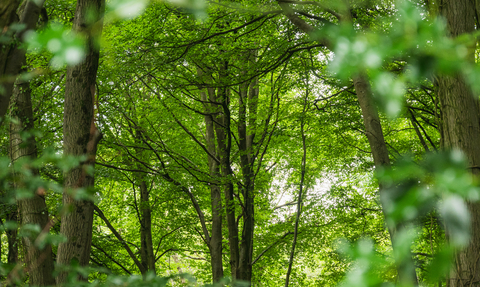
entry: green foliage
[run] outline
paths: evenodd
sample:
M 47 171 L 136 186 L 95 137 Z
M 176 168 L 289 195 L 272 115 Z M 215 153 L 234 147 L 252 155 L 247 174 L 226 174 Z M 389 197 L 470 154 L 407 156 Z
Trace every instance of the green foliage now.
M 458 72 L 463 73 L 469 81 L 470 85 L 478 91 L 477 67 L 471 63 L 469 48 L 474 43 L 475 35 L 465 35 L 457 39 L 448 39 L 444 21 L 440 18 L 429 19 L 425 12 L 409 1 L 398 1 L 396 5 L 397 13 L 392 16 L 377 20 L 385 23 L 388 28 L 384 31 L 372 30 L 368 31 L 358 31 L 349 24 L 328 26 L 319 34 L 313 36 L 321 38 L 327 37 L 334 47 L 333 51 L 335 55 L 329 67 L 336 76 L 343 80 L 349 79 L 353 75 L 367 71 L 372 81 L 372 87 L 383 110 L 390 117 L 396 117 L 400 114 L 407 83 L 417 84 L 419 80 L 432 77 L 434 73 L 452 74 Z M 385 69 L 385 64 L 395 59 L 408 63 L 403 74 L 398 75 Z
M 50 214 L 56 218 L 69 209 L 61 204 L 61 194 L 68 191 L 76 199 L 93 200 L 122 237 L 118 239 L 100 216 L 94 218 L 91 269 L 74 263 L 56 270 L 70 272 L 68 286 L 199 286 L 211 281 L 210 253 L 202 234 L 198 216 L 184 187 L 194 196 L 206 219 L 207 229 L 211 228 L 212 214 L 210 187 L 212 183 L 231 181 L 235 187 L 237 216 L 243 210 L 238 123 L 240 119 L 239 86 L 255 78 L 259 87 L 258 114 L 247 118 L 256 124 L 247 128 L 255 132 L 254 145 L 262 160 L 255 161 L 255 230 L 253 252 L 253 283 L 262 286 L 283 286 L 291 245 L 303 152 L 300 127 L 304 123 L 306 152 L 305 194 L 292 278 L 292 286 L 407 286 L 405 282 L 396 282 L 398 263 L 417 269 L 421 283 L 430 286 L 447 277 L 454 253 L 468 243 L 471 229 L 467 203 L 479 199 L 478 183 L 473 179 L 462 155 L 457 151 L 426 154 L 425 150 L 436 150 L 439 145 L 439 113 L 431 80 L 434 74 L 462 72 L 477 90 L 478 67 L 470 63 L 468 50 L 476 35 L 453 39 L 446 38 L 444 21 L 429 16 L 410 1 L 399 1 L 391 8 L 388 0 L 367 13 L 360 2 L 351 8 L 358 17 L 351 23 L 340 23 L 336 17 L 315 6 L 311 12 L 322 16 L 321 32 L 312 37 L 330 41 L 334 53 L 313 43 L 294 29 L 291 23 L 280 17 L 276 3 L 247 1 L 217 2 L 178 0 L 161 3 L 142 0 L 112 0 L 107 3 L 97 90 L 97 125 L 105 136 L 98 148 L 94 190 L 79 189 L 63 191 L 63 173 L 79 166 L 86 158 L 62 157 L 62 112 L 65 65 L 73 65 L 84 59 L 84 39 L 69 29 L 74 11 L 74 1 L 50 1 L 46 6 L 55 22 L 39 32 L 29 32 L 25 40 L 29 46 L 28 66 L 45 72 L 31 80 L 36 131 L 24 131 L 24 137 L 35 135 L 41 156 L 36 160 L 20 159 L 12 165 L 7 157 L 0 157 L 0 180 L 2 195 L 2 219 L 15 200 L 31 198 L 38 189 L 46 189 Z M 205 109 L 200 94 L 207 86 L 215 89 L 228 88 L 230 95 L 229 110 L 231 118 L 233 176 L 227 178 L 216 178 L 210 174 L 207 156 L 198 142 L 205 145 Z M 377 102 L 382 107 L 381 122 L 393 164 L 391 169 L 375 168 L 373 164 L 360 110 L 350 79 L 357 74 L 369 75 Z M 122 243 L 126 242 L 139 259 L 142 227 L 140 210 L 151 206 L 152 228 L 157 276 L 150 273 L 142 276 Z M 38 237 L 35 243 L 40 248 L 65 242 L 56 223 L 50 233 L 42 233 L 38 226 L 20 225 L 13 221 L 2 221 L 1 231 L 19 229 L 19 236 Z M 213 286 L 233 284 L 228 278 L 230 271 L 228 234 L 224 225 L 223 258 L 226 279 Z M 140 181 L 145 181 L 149 191 L 150 201 L 141 205 Z M 384 213 L 389 227 L 399 230 L 394 239 L 394 251 L 385 225 Z M 7 131 L 1 131 L 0 151 L 7 156 Z M 335 1 L 321 1 L 336 11 L 347 9 Z M 0 275 L 5 277 L 15 267 L 1 264 Z M 11 183 L 20 176 L 25 179 L 20 188 L 12 189 Z M 2 262 L 6 261 L 6 242 L 2 235 Z M 378 183 L 387 189 L 379 201 Z M 78 281 L 79 274 L 89 278 L 89 282 Z M 244 219 L 240 216 L 236 219 L 241 230 Z M 199 76 L 199 70 L 206 74 L 205 79 Z M 248 60 L 254 51 L 255 61 Z M 445 240 L 445 225 L 449 240 Z

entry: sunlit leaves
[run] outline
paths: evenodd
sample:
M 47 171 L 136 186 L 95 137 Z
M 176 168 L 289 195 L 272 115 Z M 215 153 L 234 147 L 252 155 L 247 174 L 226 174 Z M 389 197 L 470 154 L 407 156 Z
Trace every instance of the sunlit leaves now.
M 62 68 L 65 64 L 70 66 L 78 64 L 84 60 L 86 53 L 85 38 L 81 35 L 65 27 L 64 25 L 54 22 L 45 29 L 41 31 L 36 31 L 30 30 L 25 33 L 24 40 L 32 52 L 39 52 L 43 50 L 50 52 L 53 56 L 50 62 L 51 66 L 56 69 Z M 150 0 L 113 0 L 107 2 L 106 19 L 113 20 L 111 19 L 129 20 L 142 14 L 150 2 Z M 173 5 L 180 7 L 193 14 L 200 19 L 204 19 L 206 16 L 205 11 L 207 3 L 203 0 L 170 0 Z M 96 16 L 88 14 L 95 20 Z M 21 27 L 13 26 L 13 28 L 20 29 Z M 1 37 L 0 41 L 4 41 Z
M 350 24 L 329 26 L 317 36 L 322 37 L 326 35 L 332 43 L 335 56 L 330 64 L 330 70 L 342 80 L 346 80 L 359 73 L 368 72 L 371 76 L 373 90 L 384 112 L 391 117 L 395 117 L 400 114 L 407 82 L 415 83 L 425 78 L 431 78 L 435 72 L 444 74 L 463 73 L 468 81 L 476 91 L 480 91 L 480 69 L 473 65 L 473 56 L 471 52 L 475 42 L 475 35 L 464 35 L 454 40 L 447 37 L 445 22 L 438 18 L 430 20 L 424 16 L 425 13 L 408 1 L 397 1 L 398 13 L 390 19 L 383 19 L 391 23 L 391 27 L 385 32 L 372 31 L 358 32 Z M 392 60 L 402 61 L 408 64 L 406 73 L 389 71 L 385 64 Z
M 372 241 L 368 239 L 362 239 L 352 245 L 344 241 L 340 243 L 339 252 L 353 261 L 351 271 L 347 273 L 346 277 L 340 285 L 346 287 L 356 286 L 360 287 L 379 286 L 390 286 L 384 282 L 384 278 L 382 278 L 382 274 L 385 268 L 388 268 L 392 263 L 387 260 L 376 252 L 375 247 Z M 393 284 L 389 285 L 393 287 Z
M 449 240 L 448 244 L 440 250 L 437 256 L 430 262 L 430 266 L 437 266 L 427 269 L 434 273 L 427 276 L 437 279 L 441 276 L 436 269 L 447 270 L 451 261 L 451 255 L 454 249 L 463 248 L 467 245 L 470 239 L 470 228 L 471 222 L 466 201 L 478 200 L 480 191 L 467 167 L 466 161 L 462 153 L 458 151 L 430 154 L 426 156 L 424 160 L 418 163 L 408 158 L 397 161 L 395 167 L 386 169 L 378 169 L 377 174 L 380 184 L 385 187 L 381 197 L 387 218 L 387 223 L 391 229 L 397 229 L 401 231 L 393 239 L 396 262 L 400 265 L 407 260 L 410 253 L 409 249 L 414 240 L 409 223 L 413 223 L 416 219 L 434 210 L 438 210 L 445 225 Z
M 456 222 L 456 228 L 462 228 L 468 235 L 468 215 L 453 211 L 466 206 L 459 201 L 478 199 L 479 190 L 474 183 L 472 176 L 466 167 L 466 163 L 460 151 L 453 151 L 448 153 L 430 154 L 421 163 L 416 163 L 409 159 L 404 159 L 397 162 L 394 168 L 388 169 L 380 169 L 377 173 L 379 180 L 387 189 L 381 197 L 385 207 L 385 211 L 389 216 L 389 225 L 395 226 L 403 222 L 409 221 L 428 212 L 435 206 L 442 212 L 446 221 Z
M 130 19 L 140 15 L 142 13 L 143 13 L 149 2 L 149 0 L 113 0 L 108 2 L 107 3 L 107 10 L 109 13 L 109 17 L 113 16 L 122 19 Z
M 470 238 L 470 229 L 471 225 L 470 216 L 467 206 L 465 202 L 460 196 L 456 195 L 448 195 L 440 202 L 439 207 L 440 212 L 447 228 L 447 232 L 449 235 L 449 243 L 456 247 L 466 247 L 469 242 Z
M 197 18 L 202 20 L 206 18 L 206 1 L 204 0 L 168 0 L 166 1 L 178 7 L 184 8 L 187 12 L 192 14 Z

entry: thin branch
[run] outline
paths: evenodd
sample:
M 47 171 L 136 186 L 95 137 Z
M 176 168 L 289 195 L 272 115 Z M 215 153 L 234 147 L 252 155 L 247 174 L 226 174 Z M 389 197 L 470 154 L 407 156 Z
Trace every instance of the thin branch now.
M 94 205 L 94 209 L 97 213 L 100 218 L 107 224 L 107 226 L 120 242 L 125 249 L 133 260 L 141 272 L 142 274 L 146 272 L 147 271 L 144 266 L 140 263 L 135 255 L 130 248 L 123 239 L 122 237 L 112 225 L 105 216 L 98 206 Z
M 168 252 L 173 251 L 179 251 L 179 249 L 175 248 L 171 248 L 169 249 L 168 249 L 162 253 L 156 258 L 155 257 L 155 262 L 156 262 L 164 255 Z
M 108 258 L 113 262 L 123 269 L 127 274 L 132 275 L 132 273 L 121 264 L 117 261 L 105 251 L 105 250 L 93 243 L 92 242 L 92 246 L 99 250 L 100 251 Z
M 181 226 L 180 226 L 174 229 L 161 237 L 159 241 L 154 255 L 156 256 L 158 252 L 161 245 L 163 239 L 169 235 L 170 235 L 181 228 L 186 226 L 187 225 L 183 225 Z M 158 260 L 157 258 L 156 261 Z
M 276 245 L 286 237 L 289 235 L 293 235 L 293 232 L 289 232 L 291 231 L 287 232 L 280 238 L 272 244 L 265 249 L 252 261 L 252 265 L 254 265 L 265 253 Z

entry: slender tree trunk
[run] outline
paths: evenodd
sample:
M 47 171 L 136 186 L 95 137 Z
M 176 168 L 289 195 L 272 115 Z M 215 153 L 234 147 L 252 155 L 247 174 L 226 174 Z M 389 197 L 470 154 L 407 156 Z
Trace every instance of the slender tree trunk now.
M 242 84 L 239 89 L 239 112 L 238 129 L 239 141 L 240 165 L 242 170 L 243 182 L 239 188 L 244 198 L 243 223 L 243 227 L 242 236 L 240 244 L 238 274 L 238 279 L 244 281 L 251 282 L 252 276 L 253 244 L 254 226 L 254 177 L 253 164 L 255 160 L 253 154 L 253 140 L 255 136 L 255 131 L 258 96 L 259 92 L 258 81 L 257 77 L 250 83 Z M 255 63 L 255 51 L 250 51 L 246 63 L 253 67 Z M 247 108 L 248 110 L 248 120 L 247 117 Z
M 221 189 L 217 183 L 221 176 L 219 166 L 215 159 L 208 155 L 208 160 L 210 175 L 215 182 L 210 183 L 210 192 L 212 212 L 212 228 L 210 240 L 208 246 L 210 251 L 213 282 L 218 282 L 223 276 L 223 259 L 222 252 L 223 248 L 222 241 L 223 237 L 222 232 L 222 207 Z M 215 110 L 212 104 L 207 102 L 215 100 L 215 91 L 211 88 L 207 88 L 207 93 L 204 91 L 201 92 L 201 98 L 204 103 L 205 111 L 205 115 L 204 119 L 206 127 L 206 146 L 210 154 L 214 155 L 218 158 L 215 145 L 215 138 L 214 123 L 212 118 Z M 199 68 L 199 75 L 203 75 Z
M 234 195 L 234 187 L 231 181 L 232 172 L 230 162 L 230 149 L 231 145 L 230 122 L 230 115 L 229 108 L 227 104 L 227 93 L 225 88 L 219 89 L 220 97 L 216 98 L 222 102 L 222 112 L 216 116 L 215 125 L 215 129 L 217 137 L 217 144 L 219 151 L 219 158 L 221 162 L 221 179 L 223 184 L 224 194 L 226 205 L 226 214 L 229 239 L 231 273 L 233 280 L 237 279 L 239 256 L 239 248 L 238 227 L 236 221 Z
M 370 90 L 370 86 L 368 81 L 364 75 L 358 75 L 353 78 L 354 85 L 362 112 L 366 134 L 367 136 L 376 168 L 390 166 L 389 154 L 384 137 L 378 112 Z M 410 259 L 400 264 L 397 261 L 397 271 L 400 282 L 418 285 L 418 281 L 411 255 Z M 384 203 L 388 196 L 387 191 L 382 182 L 379 182 L 379 189 L 380 199 L 382 203 L 382 210 L 388 223 L 388 216 L 385 212 Z M 399 229 L 403 228 L 403 224 L 398 224 L 395 226 L 387 225 L 393 247 L 395 249 L 397 228 Z
M 28 82 L 18 83 L 15 88 L 12 109 L 12 117 L 16 119 L 16 123 L 10 123 L 11 151 L 11 161 L 14 162 L 23 157 L 30 157 L 32 160 L 37 158 L 36 140 L 32 135 L 24 142 L 21 136 L 21 132 L 30 130 L 34 127 L 32 106 L 31 99 L 31 90 Z M 54 270 L 51 246 L 49 245 L 40 250 L 35 243 L 37 238 L 24 237 L 23 241 L 25 256 L 26 269 L 29 275 L 29 281 L 31 285 L 39 286 L 54 285 L 55 281 L 52 274 Z M 40 226 L 42 233 L 49 233 L 49 226 L 47 226 L 49 221 L 47 207 L 45 201 L 45 192 L 42 190 L 35 190 L 31 198 L 20 200 L 17 201 L 19 211 L 22 224 L 32 224 Z M 23 186 L 22 182 L 23 178 L 19 175 L 17 175 L 14 183 L 15 189 Z M 38 171 L 32 169 L 32 174 L 37 175 Z
M 217 141 L 218 154 L 218 158 L 220 162 L 221 170 L 221 179 L 223 187 L 226 206 L 225 208 L 226 212 L 227 223 L 229 238 L 230 257 L 231 275 L 234 281 L 238 276 L 239 252 L 239 246 L 238 229 L 235 212 L 234 191 L 234 186 L 232 182 L 232 176 L 233 172 L 231 168 L 230 155 L 231 157 L 231 138 L 230 123 L 231 119 L 229 105 L 229 90 L 225 87 L 219 87 L 217 91 L 215 102 L 219 103 L 216 112 L 214 127 Z M 223 79 L 222 74 L 225 73 L 227 63 L 224 63 L 224 67 L 222 67 L 220 73 Z
M 156 274 L 155 265 L 155 258 L 153 249 L 152 232 L 152 228 L 151 209 L 149 199 L 150 192 L 146 183 L 145 179 L 143 179 L 140 184 L 140 200 L 141 222 L 141 255 L 142 263 L 147 271 L 151 271 Z
M 303 112 L 303 116 L 301 120 L 301 125 L 300 127 L 303 153 L 302 157 L 301 166 L 300 183 L 297 202 L 297 210 L 294 230 L 294 234 L 292 243 L 292 247 L 289 259 L 289 263 L 286 275 L 285 287 L 289 286 L 291 271 L 292 271 L 293 263 L 298 235 L 298 231 L 299 223 L 303 205 L 303 201 L 304 185 L 306 170 L 306 160 L 307 150 L 306 146 L 305 123 L 305 118 L 304 116 L 307 111 L 308 90 L 307 88 L 306 95 L 304 101 Z M 308 83 L 308 77 L 307 79 L 307 85 Z
M 59 245 L 57 257 L 57 264 L 67 265 L 74 259 L 82 266 L 88 265 L 91 247 L 93 215 L 93 202 L 89 200 L 75 200 L 72 196 L 77 188 L 83 188 L 92 189 L 94 185 L 94 177 L 85 170 L 94 165 L 97 143 L 101 138 L 101 134 L 95 126 L 94 117 L 94 102 L 96 78 L 99 60 L 98 39 L 101 34 L 104 4 L 104 0 L 78 0 L 72 29 L 88 34 L 88 49 L 85 61 L 73 67 L 67 69 L 64 109 L 64 154 L 78 156 L 87 155 L 87 160 L 80 166 L 66 173 L 64 177 L 65 187 L 65 192 L 63 196 L 63 203 L 65 207 L 71 207 L 71 211 L 63 214 L 61 220 L 61 233 L 67 237 L 68 241 Z M 63 284 L 66 279 L 66 273 L 61 273 L 57 278 L 57 284 Z M 92 12 L 95 20 L 93 24 L 87 21 L 91 18 Z
M 144 268 L 142 274 L 150 271 L 156 274 L 155 265 L 155 257 L 153 249 L 152 232 L 152 225 L 150 200 L 150 191 L 147 185 L 147 176 L 142 172 L 137 172 L 135 176 L 136 180 L 136 184 L 140 190 L 140 203 L 139 207 L 140 235 L 141 242 L 140 249 L 141 262 Z M 140 129 L 136 129 L 132 134 L 135 138 L 136 145 L 138 146 L 142 145 L 142 133 Z M 137 158 L 144 162 L 145 158 L 143 148 L 136 148 L 135 150 Z M 135 167 L 139 170 L 143 170 L 144 166 L 139 162 L 137 162 Z

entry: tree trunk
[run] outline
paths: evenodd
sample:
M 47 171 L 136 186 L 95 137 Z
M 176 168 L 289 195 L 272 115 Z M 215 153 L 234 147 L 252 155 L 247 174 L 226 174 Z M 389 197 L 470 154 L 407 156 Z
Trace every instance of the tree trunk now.
M 31 98 L 31 90 L 28 82 L 18 83 L 15 88 L 12 109 L 12 117 L 18 122 L 10 124 L 11 150 L 11 161 L 14 162 L 22 157 L 30 157 L 32 160 L 37 158 L 36 140 L 34 136 L 30 136 L 24 143 L 21 136 L 21 132 L 31 130 L 34 125 Z M 51 246 L 47 245 L 43 250 L 38 248 L 35 244 L 36 238 L 23 237 L 26 267 L 29 277 L 29 281 L 31 285 L 39 286 L 54 285 L 55 281 L 52 274 L 54 269 Z M 42 233 L 49 233 L 49 228 L 47 225 L 49 221 L 47 207 L 45 201 L 45 192 L 41 190 L 32 191 L 33 197 L 17 201 L 19 211 L 22 224 L 34 224 L 40 226 Z M 15 178 L 14 187 L 18 188 L 23 186 L 23 178 L 18 175 Z M 38 171 L 32 170 L 33 175 L 38 175 Z
M 441 104 L 445 148 L 449 149 L 453 148 L 462 150 L 467 157 L 469 166 L 474 176 L 478 177 L 480 174 L 480 130 L 478 119 L 477 101 L 473 96 L 469 87 L 466 86 L 463 80 L 459 77 L 441 76 L 438 80 L 439 87 L 438 91 Z M 455 264 L 448 280 L 448 286 L 454 287 L 467 286 L 480 286 L 480 241 L 480 204 L 471 202 L 467 204 L 470 213 L 472 226 L 470 243 L 465 249 L 457 252 L 455 258 Z
M 309 93 L 308 84 L 308 76 L 307 78 L 307 85 L 306 94 L 304 99 L 304 103 L 303 107 L 300 130 L 302 142 L 302 147 L 303 153 L 301 163 L 301 167 L 300 182 L 297 203 L 297 208 L 295 224 L 291 251 L 289 259 L 289 263 L 286 275 L 285 287 L 289 286 L 291 271 L 292 271 L 293 263 L 298 235 L 298 231 L 299 223 L 303 205 L 303 201 L 304 186 L 306 170 L 306 163 L 307 149 L 306 145 L 305 122 L 305 114 L 307 111 L 308 97 Z
M 150 192 L 148 189 L 145 179 L 143 179 L 140 184 L 140 200 L 141 222 L 141 261 L 144 266 L 146 271 L 151 271 L 156 274 L 155 265 L 155 258 L 153 250 L 152 231 L 151 209 L 149 200 L 149 196 Z
M 94 106 L 95 88 L 99 57 L 98 40 L 103 26 L 102 19 L 104 7 L 104 0 L 78 0 L 74 18 L 73 29 L 78 32 L 87 34 L 88 49 L 85 61 L 67 69 L 64 109 L 64 155 L 87 156 L 87 160 L 78 167 L 66 173 L 64 177 L 65 189 L 63 197 L 63 205 L 72 209 L 62 215 L 60 232 L 66 236 L 68 241 L 59 245 L 57 259 L 58 264 L 67 265 L 74 259 L 82 266 L 88 265 L 91 247 L 93 215 L 93 202 L 89 200 L 74 200 L 73 195 L 76 188 L 83 188 L 92 189 L 94 185 L 94 175 L 87 173 L 87 169 L 94 166 L 97 143 L 101 139 L 101 135 L 95 125 L 94 118 Z M 66 273 L 61 273 L 57 278 L 57 284 L 63 284 L 66 279 Z M 93 12 L 96 22 L 91 23 L 86 20 L 91 18 Z
M 223 187 L 226 206 L 225 206 L 229 239 L 231 275 L 233 280 L 236 280 L 238 276 L 239 252 L 239 244 L 238 229 L 235 212 L 234 191 L 234 186 L 232 182 L 232 178 L 233 172 L 231 168 L 231 142 L 232 144 L 230 125 L 231 118 L 229 105 L 230 97 L 228 89 L 225 87 L 218 87 L 216 95 L 215 102 L 219 103 L 216 110 L 216 114 L 214 118 L 214 127 L 217 141 L 218 155 L 218 160 L 220 161 L 221 171 L 221 183 Z M 220 70 L 220 79 L 223 79 L 227 68 L 228 63 L 225 62 Z
M 354 85 L 362 112 L 366 134 L 367 136 L 376 168 L 390 166 L 389 154 L 384 137 L 378 112 L 373 99 L 368 80 L 362 75 L 358 75 L 353 78 Z M 418 281 L 411 255 L 406 262 L 400 263 L 397 262 L 397 269 L 399 280 L 400 282 L 418 285 Z M 388 222 L 388 216 L 385 212 L 384 204 L 385 200 L 388 196 L 386 193 L 387 191 L 382 182 L 379 182 L 379 189 L 380 199 L 382 203 L 382 211 L 387 222 Z M 395 250 L 397 229 L 404 228 L 401 223 L 394 226 L 390 225 L 387 225 L 393 247 Z
M 254 175 L 253 166 L 255 159 L 253 155 L 253 140 L 255 136 L 255 130 L 259 89 L 258 84 L 258 78 L 254 78 L 250 83 L 247 82 L 239 86 L 239 114 L 238 127 L 240 162 L 243 178 L 243 182 L 239 185 L 239 190 L 243 196 L 244 200 L 244 208 L 242 216 L 243 218 L 243 228 L 239 254 L 238 279 L 244 281 L 251 282 L 252 276 L 253 244 L 254 226 Z M 246 71 L 249 68 L 254 67 L 256 51 L 250 51 L 246 63 L 250 65 L 251 67 L 246 66 Z
M 26 51 L 17 44 L 13 45 L 9 43 L 0 45 L 0 89 L 0 124 L 3 124 L 3 119 L 7 111 L 12 93 L 15 80 L 21 69 L 26 63 L 25 53 Z M 37 1 L 28 1 L 18 23 L 26 25 L 25 29 L 16 32 L 12 38 L 12 42 L 16 40 L 19 42 L 26 30 L 35 29 L 44 1 L 45 0 L 41 0 Z M 2 0 L 0 6 L 0 30 L 2 35 L 6 26 L 8 26 L 17 21 L 16 11 L 19 5 L 20 1 L 16 0 Z
M 231 181 L 232 172 L 230 162 L 230 149 L 231 145 L 230 122 L 230 115 L 229 108 L 227 104 L 227 92 L 225 88 L 220 88 L 217 94 L 217 103 L 219 100 L 222 104 L 221 112 L 215 117 L 215 129 L 217 137 L 217 144 L 219 151 L 219 157 L 221 164 L 221 177 L 226 205 L 226 214 L 229 239 L 230 255 L 231 275 L 234 280 L 237 278 L 237 273 L 239 258 L 239 248 L 238 227 L 236 221 L 234 195 L 234 187 Z
M 216 110 L 211 103 L 207 101 L 215 101 L 215 91 L 211 88 L 207 88 L 207 93 L 204 91 L 201 92 L 201 98 L 204 103 L 205 113 L 204 119 L 206 127 L 206 146 L 210 154 L 216 156 L 216 159 L 209 155 L 208 160 L 210 175 L 215 182 L 210 183 L 210 193 L 212 213 L 212 228 L 210 240 L 208 246 L 210 251 L 212 270 L 212 277 L 214 283 L 219 281 L 223 276 L 223 259 L 222 252 L 223 248 L 222 241 L 223 237 L 222 232 L 222 207 L 221 189 L 217 182 L 221 178 L 219 166 L 216 160 L 218 157 L 215 144 L 215 138 L 214 123 L 212 119 L 214 111 Z M 198 69 L 200 77 L 203 73 Z
M 140 237 L 141 241 L 140 246 L 140 251 L 141 263 L 143 266 L 142 274 L 145 275 L 149 270 L 156 274 L 155 265 L 155 257 L 153 249 L 152 232 L 151 208 L 149 199 L 150 191 L 147 185 L 147 176 L 142 172 L 136 172 L 135 175 L 136 184 L 140 190 L 140 203 L 138 212 L 140 216 L 139 220 L 140 222 Z M 136 129 L 132 135 L 135 139 L 136 146 L 141 146 L 143 142 L 143 137 L 141 129 Z M 141 161 L 146 161 L 143 150 L 142 148 L 135 148 L 136 157 Z M 137 160 L 136 165 L 137 170 L 141 171 L 145 167 Z M 136 110 L 134 115 L 136 118 Z
M 454 76 L 438 76 L 438 93 L 442 115 L 443 140 L 446 149 L 461 149 L 467 157 L 469 166 L 475 177 L 480 175 L 480 134 L 478 102 L 460 75 Z M 462 286 L 480 286 L 480 231 L 480 203 L 468 203 L 472 226 L 470 243 L 465 249 L 456 253 L 455 260 L 455 265 L 446 284 L 453 287 Z M 475 28 L 475 1 L 463 0 L 442 0 L 440 4 L 440 14 L 445 17 L 451 37 L 456 37 L 462 34 L 474 32 Z M 474 62 L 474 47 L 471 47 L 469 57 L 470 61 Z

